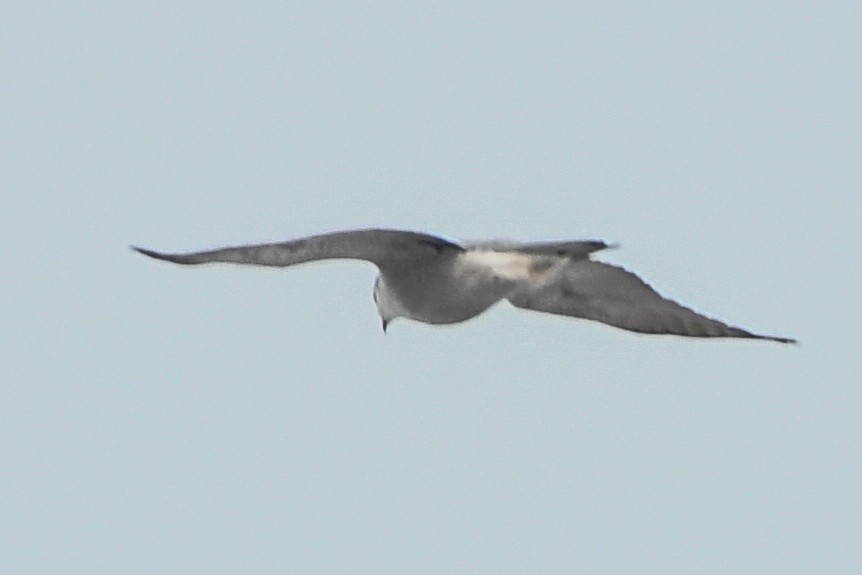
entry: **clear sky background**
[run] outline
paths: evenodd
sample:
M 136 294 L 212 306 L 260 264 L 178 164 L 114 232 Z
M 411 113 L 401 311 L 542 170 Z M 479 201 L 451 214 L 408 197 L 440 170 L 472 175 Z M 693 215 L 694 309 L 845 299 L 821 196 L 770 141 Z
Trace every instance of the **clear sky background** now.
M 522 2 L 71 2 L 14 2 L 3 14 L 0 162 L 2 257 L 2 395 L 0 401 L 0 572 L 6 574 L 431 573 L 859 573 L 862 568 L 862 365 L 859 326 L 862 159 L 862 80 L 859 3 Z M 282 239 L 365 225 L 419 229 L 454 239 L 603 239 L 623 246 L 601 257 L 635 270 L 662 293 L 707 314 L 758 332 L 798 337 L 802 345 L 640 336 L 593 323 L 520 311 L 503 304 L 468 324 L 438 328 L 400 321 L 384 336 L 370 296 L 376 270 L 366 263 L 339 262 L 282 270 L 220 266 L 181 268 L 132 254 L 129 244 L 176 251 Z

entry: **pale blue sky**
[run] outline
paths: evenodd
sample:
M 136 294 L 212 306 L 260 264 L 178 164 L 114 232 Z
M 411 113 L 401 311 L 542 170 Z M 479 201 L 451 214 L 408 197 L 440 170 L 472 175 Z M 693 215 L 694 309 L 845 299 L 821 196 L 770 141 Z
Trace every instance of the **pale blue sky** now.
M 424 573 L 858 573 L 862 567 L 862 367 L 858 310 L 862 136 L 861 9 L 853 2 L 581 3 L 20 2 L 4 9 L 0 114 L 0 226 L 3 242 L 0 570 L 3 574 Z M 401 321 L 382 335 L 371 297 L 374 267 L 343 262 L 285 270 L 218 267 L 183 269 L 133 255 L 128 243 L 173 251 L 281 239 L 336 229 L 374 225 L 420 229 L 455 239 L 606 239 L 623 245 L 603 258 L 634 269 L 666 296 L 753 331 L 800 338 L 801 346 L 640 336 L 585 322 L 500 307 L 458 327 L 435 328 Z

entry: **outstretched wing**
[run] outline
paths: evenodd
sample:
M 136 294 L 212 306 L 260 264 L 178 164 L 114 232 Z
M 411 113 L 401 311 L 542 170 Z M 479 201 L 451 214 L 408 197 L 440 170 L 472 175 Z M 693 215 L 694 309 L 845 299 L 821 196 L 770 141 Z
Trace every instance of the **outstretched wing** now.
M 537 285 L 526 283 L 508 299 L 514 305 L 521 308 L 594 320 L 630 331 L 653 334 L 672 334 L 695 337 L 731 337 L 765 339 L 786 343 L 796 343 L 790 338 L 758 335 L 705 316 L 662 296 L 637 276 L 622 268 L 587 259 L 570 261 L 554 278 L 543 284 Z
M 198 252 L 167 254 L 132 246 L 135 250 L 147 256 L 180 264 L 199 264 L 216 262 L 283 267 L 311 261 L 330 259 L 358 259 L 370 261 L 380 267 L 399 262 L 410 262 L 448 250 L 463 250 L 458 245 L 438 237 L 419 233 L 394 230 L 369 229 L 329 233 L 284 242 L 230 247 Z

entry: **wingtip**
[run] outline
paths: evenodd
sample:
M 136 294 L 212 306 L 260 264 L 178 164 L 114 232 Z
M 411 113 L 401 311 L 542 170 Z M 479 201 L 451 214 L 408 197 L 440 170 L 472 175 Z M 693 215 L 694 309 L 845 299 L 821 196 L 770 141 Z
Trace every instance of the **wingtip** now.
M 756 335 L 755 338 L 760 339 L 772 341 L 779 343 L 797 346 L 800 345 L 798 340 L 794 338 L 776 336 Z
M 129 248 L 132 250 L 147 256 L 156 258 L 159 254 L 156 252 L 143 248 L 134 245 L 130 245 Z
M 165 254 L 144 248 L 138 247 L 139 246 L 130 245 L 129 247 L 134 251 L 154 259 L 179 263 L 176 257 L 169 254 Z

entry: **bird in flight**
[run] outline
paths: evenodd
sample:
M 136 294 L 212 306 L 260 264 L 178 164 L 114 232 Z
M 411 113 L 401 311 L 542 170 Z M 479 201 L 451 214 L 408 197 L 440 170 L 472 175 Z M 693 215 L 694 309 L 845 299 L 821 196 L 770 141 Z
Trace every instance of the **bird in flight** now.
M 379 272 L 374 285 L 373 296 L 384 331 L 392 320 L 402 317 L 430 324 L 452 324 L 474 318 L 502 299 L 519 308 L 592 320 L 633 332 L 698 337 L 748 338 L 796 344 L 792 338 L 756 334 L 705 316 L 662 296 L 636 275 L 620 267 L 591 259 L 593 253 L 613 246 L 601 241 L 569 241 L 534 243 L 488 242 L 458 244 L 436 236 L 416 232 L 382 229 L 363 229 L 328 233 L 277 243 L 238 246 L 188 253 L 163 253 L 132 246 L 135 250 L 150 257 L 180 264 L 199 264 L 216 262 L 283 267 L 325 259 L 361 259 L 375 264 Z

